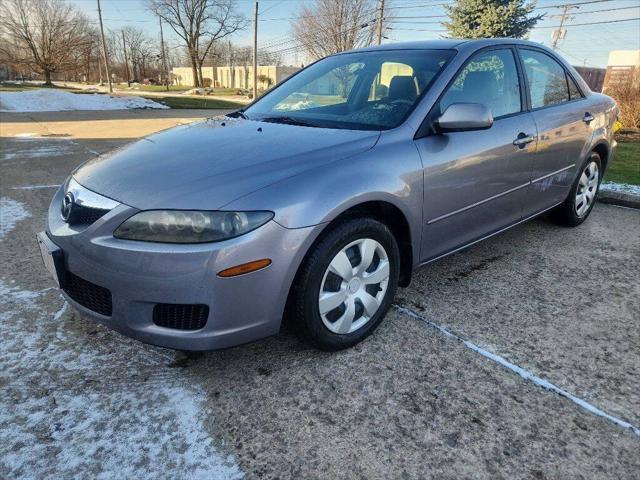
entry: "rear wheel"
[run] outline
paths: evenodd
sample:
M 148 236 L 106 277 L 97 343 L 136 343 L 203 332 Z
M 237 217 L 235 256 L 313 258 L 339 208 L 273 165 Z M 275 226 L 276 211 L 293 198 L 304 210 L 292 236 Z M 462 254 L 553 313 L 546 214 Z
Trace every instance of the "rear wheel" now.
M 319 348 L 326 350 L 337 350 L 350 347 L 364 339 L 375 330 L 389 309 L 397 288 L 399 273 L 399 250 L 394 236 L 385 225 L 371 218 L 354 218 L 339 224 L 325 235 L 310 251 L 301 268 L 292 291 L 289 308 L 289 320 L 304 338 Z
M 565 202 L 552 211 L 553 218 L 560 224 L 572 227 L 577 226 L 584 222 L 589 215 L 595 203 L 599 189 L 601 179 L 602 165 L 600 157 L 596 152 L 592 152 L 588 158 L 582 164 L 579 176 L 575 181 L 569 194 Z

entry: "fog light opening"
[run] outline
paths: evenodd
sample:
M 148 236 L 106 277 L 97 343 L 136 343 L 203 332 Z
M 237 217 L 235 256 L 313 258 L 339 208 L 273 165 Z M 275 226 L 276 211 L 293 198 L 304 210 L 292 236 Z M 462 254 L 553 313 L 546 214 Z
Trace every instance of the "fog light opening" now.
M 249 273 L 263 269 L 269 266 L 273 262 L 269 259 L 261 259 L 250 262 L 242 264 L 220 271 L 217 275 L 224 278 L 232 277 Z

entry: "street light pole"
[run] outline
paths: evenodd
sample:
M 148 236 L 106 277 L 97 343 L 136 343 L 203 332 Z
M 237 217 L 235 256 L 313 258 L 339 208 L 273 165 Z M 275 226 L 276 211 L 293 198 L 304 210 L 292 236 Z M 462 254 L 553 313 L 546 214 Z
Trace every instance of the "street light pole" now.
M 105 39 L 102 19 L 101 12 L 100 4 L 100 0 L 97 0 L 97 7 L 99 18 L 100 27 L 102 43 L 104 61 L 107 79 L 109 87 L 109 92 L 112 93 L 113 91 L 109 68 L 108 58 Z

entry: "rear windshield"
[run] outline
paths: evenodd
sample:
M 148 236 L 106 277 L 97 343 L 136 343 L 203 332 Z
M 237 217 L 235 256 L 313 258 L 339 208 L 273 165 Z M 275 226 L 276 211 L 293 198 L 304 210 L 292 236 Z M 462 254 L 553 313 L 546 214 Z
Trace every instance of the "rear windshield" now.
M 243 112 L 249 119 L 321 127 L 372 130 L 388 129 L 400 125 L 407 117 L 455 52 L 450 50 L 406 50 L 402 51 L 386 51 L 356 52 L 328 57 L 310 66 L 282 84 Z

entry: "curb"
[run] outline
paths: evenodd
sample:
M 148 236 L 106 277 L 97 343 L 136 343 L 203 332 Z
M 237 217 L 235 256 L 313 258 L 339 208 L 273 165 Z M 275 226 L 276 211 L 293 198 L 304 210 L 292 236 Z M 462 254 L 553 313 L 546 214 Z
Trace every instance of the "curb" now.
M 615 205 L 629 208 L 640 209 L 640 196 L 634 195 L 627 193 L 612 191 L 607 189 L 598 191 L 598 196 L 597 200 L 602 203 Z

